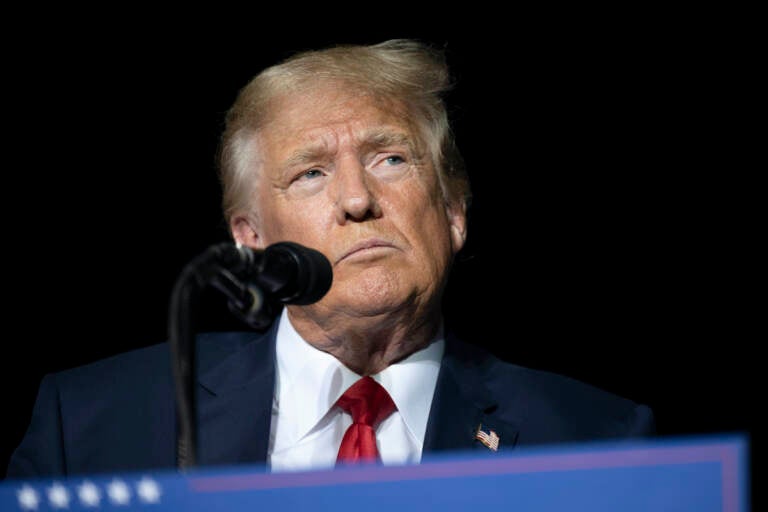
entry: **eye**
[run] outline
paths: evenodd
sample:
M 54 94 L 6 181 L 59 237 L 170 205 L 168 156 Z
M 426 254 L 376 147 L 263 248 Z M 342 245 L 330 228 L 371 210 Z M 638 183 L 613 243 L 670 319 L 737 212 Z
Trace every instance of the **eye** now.
M 398 167 L 402 167 L 407 164 L 406 158 L 400 154 L 395 153 L 379 155 L 372 163 L 374 168 L 379 167 L 379 168 L 383 167 L 387 168 Z
M 393 156 L 388 156 L 385 160 L 388 164 L 393 165 L 397 165 L 401 164 L 405 162 L 404 158 L 398 155 L 391 155 Z
M 369 171 L 383 179 L 387 180 L 398 179 L 406 175 L 411 167 L 409 155 L 399 151 L 382 152 L 373 156 L 372 160 L 367 167 Z
M 323 172 L 319 169 L 311 169 L 299 175 L 296 178 L 296 180 L 310 180 L 318 178 L 323 176 Z

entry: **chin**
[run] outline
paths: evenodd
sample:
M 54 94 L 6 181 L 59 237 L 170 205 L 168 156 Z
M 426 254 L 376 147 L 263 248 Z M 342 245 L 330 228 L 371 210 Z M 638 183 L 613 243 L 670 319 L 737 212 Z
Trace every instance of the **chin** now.
M 401 309 L 410 299 L 413 295 L 401 280 L 401 277 L 394 273 L 376 272 L 366 272 L 355 279 L 347 280 L 340 283 L 335 283 L 329 294 L 323 300 L 341 310 L 346 310 L 360 316 L 372 316 L 384 314 Z

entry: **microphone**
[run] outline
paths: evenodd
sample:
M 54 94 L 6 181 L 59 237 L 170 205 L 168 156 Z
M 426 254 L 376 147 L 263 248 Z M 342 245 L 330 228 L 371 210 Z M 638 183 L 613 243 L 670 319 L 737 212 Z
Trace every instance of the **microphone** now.
M 228 305 L 229 311 L 253 328 L 262 329 L 270 324 L 277 311 L 276 304 L 308 305 L 318 301 L 328 292 L 332 283 L 332 267 L 327 258 L 318 251 L 293 242 L 284 241 L 273 244 L 262 250 L 226 243 L 211 246 L 202 259 L 210 263 L 201 265 L 209 270 L 200 279 L 211 284 L 229 298 Z
M 190 262 L 182 271 L 174 286 L 169 307 L 169 338 L 173 364 L 178 423 L 176 456 L 179 469 L 195 467 L 197 446 L 195 391 L 196 387 L 195 340 L 193 325 L 197 296 L 206 285 L 211 284 L 229 297 L 229 309 L 251 326 L 259 329 L 267 326 L 273 319 L 272 303 L 307 305 L 320 300 L 330 289 L 332 282 L 332 267 L 327 258 L 320 252 L 293 242 L 278 242 L 260 251 L 238 246 L 231 243 L 221 243 L 210 247 Z
M 223 266 L 244 283 L 257 286 L 268 298 L 286 304 L 308 305 L 318 301 L 329 291 L 332 283 L 332 268 L 327 258 L 317 250 L 292 242 L 285 241 L 273 244 L 262 250 L 256 250 L 246 247 L 237 247 L 224 258 Z

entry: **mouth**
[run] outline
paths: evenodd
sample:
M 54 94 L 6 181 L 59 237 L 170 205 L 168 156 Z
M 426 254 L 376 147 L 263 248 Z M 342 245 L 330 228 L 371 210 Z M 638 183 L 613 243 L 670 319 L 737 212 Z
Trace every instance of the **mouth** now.
M 379 257 L 383 253 L 397 248 L 393 243 L 379 238 L 370 238 L 354 244 L 335 262 L 338 263 L 344 260 L 353 259 L 362 259 Z

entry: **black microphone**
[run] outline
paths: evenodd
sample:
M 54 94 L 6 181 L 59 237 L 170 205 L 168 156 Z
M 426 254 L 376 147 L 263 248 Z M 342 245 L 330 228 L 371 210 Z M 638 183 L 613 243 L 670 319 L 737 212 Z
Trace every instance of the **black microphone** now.
M 330 289 L 332 282 L 332 267 L 327 258 L 320 252 L 293 242 L 278 242 L 260 251 L 238 246 L 231 243 L 221 243 L 210 247 L 198 256 L 183 269 L 173 288 L 169 309 L 169 338 L 172 356 L 178 420 L 176 456 L 179 468 L 184 469 L 196 466 L 197 439 L 195 391 L 196 387 L 195 340 L 193 324 L 197 296 L 205 286 L 211 284 L 229 297 L 229 309 L 252 327 L 259 329 L 268 326 L 274 316 L 273 303 L 308 305 L 320 300 Z
M 327 258 L 318 251 L 293 242 L 277 242 L 260 251 L 243 246 L 238 247 L 230 243 L 223 243 L 210 247 L 203 259 L 211 263 L 199 266 L 210 269 L 201 279 L 212 285 L 227 296 L 229 310 L 243 321 L 256 329 L 262 329 L 270 324 L 279 309 L 278 304 L 308 305 L 318 301 L 328 292 L 332 283 L 332 268 Z
M 331 288 L 333 274 L 330 261 L 318 251 L 293 242 L 279 242 L 261 250 L 239 247 L 231 243 L 222 243 L 210 247 L 184 267 L 173 288 L 168 315 L 168 327 L 172 358 L 178 426 L 176 453 L 177 466 L 182 469 L 194 467 L 197 459 L 197 434 L 195 397 L 195 336 L 192 328 L 197 294 L 210 283 L 229 297 L 229 309 L 252 327 L 259 329 L 266 327 L 274 317 L 273 303 L 294 304 L 311 304 L 321 299 Z
M 236 247 L 224 265 L 233 275 L 247 284 L 256 285 L 268 298 L 286 304 L 308 305 L 318 301 L 329 291 L 332 283 L 332 267 L 327 258 L 317 250 L 292 242 L 285 241 L 273 244 L 262 250 L 256 250 L 246 247 Z

